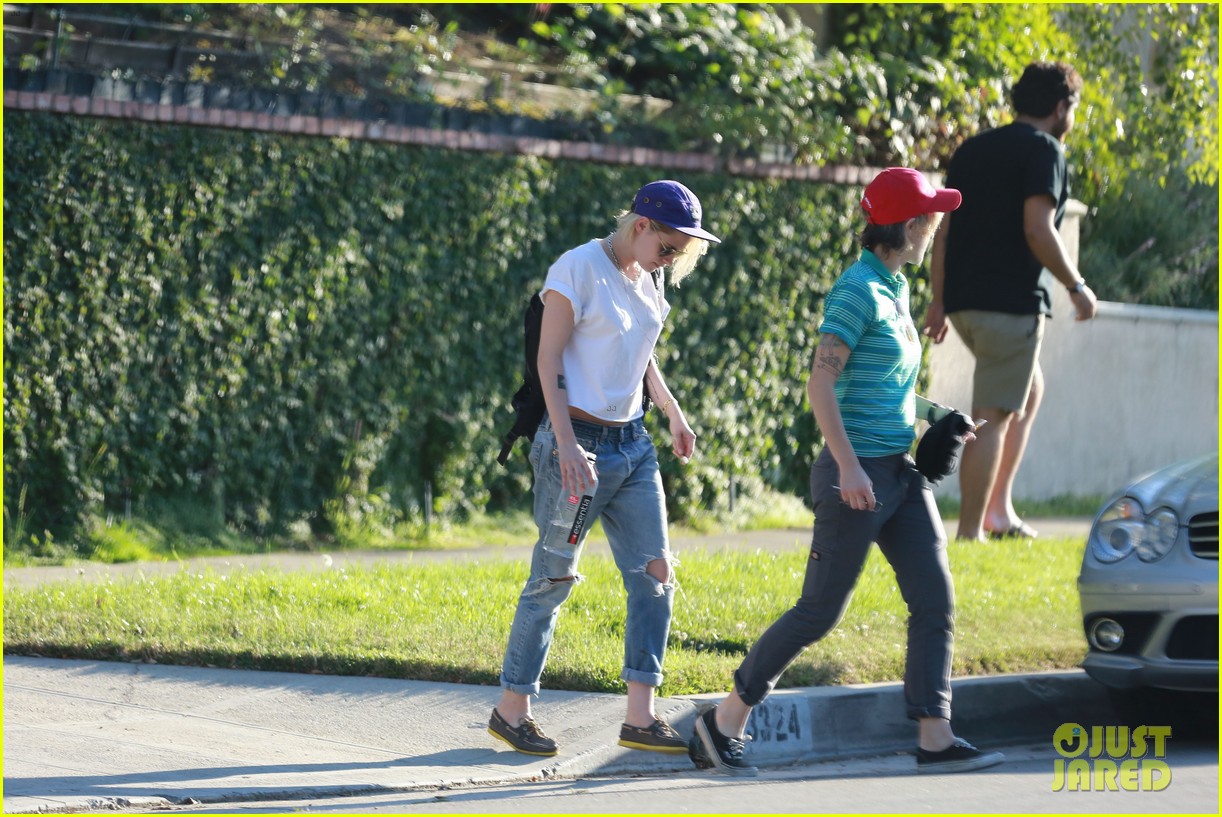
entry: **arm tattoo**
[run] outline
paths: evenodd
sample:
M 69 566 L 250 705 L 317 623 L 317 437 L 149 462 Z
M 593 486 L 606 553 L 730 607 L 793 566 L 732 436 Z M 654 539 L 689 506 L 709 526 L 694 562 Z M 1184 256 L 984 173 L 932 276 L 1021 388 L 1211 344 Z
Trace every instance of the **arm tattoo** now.
M 557 385 L 560 390 L 566 390 L 566 382 L 564 374 L 561 373 L 557 375 Z
M 816 368 L 824 369 L 837 378 L 842 374 L 844 363 L 842 356 L 845 345 L 837 336 L 829 334 L 822 336 L 816 351 Z

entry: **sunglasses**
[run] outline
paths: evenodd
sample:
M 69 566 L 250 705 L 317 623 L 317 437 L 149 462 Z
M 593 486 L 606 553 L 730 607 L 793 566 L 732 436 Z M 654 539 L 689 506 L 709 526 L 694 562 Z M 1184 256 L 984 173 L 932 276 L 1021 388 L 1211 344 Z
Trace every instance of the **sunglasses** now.
M 651 229 L 657 234 L 659 243 L 659 250 L 657 254 L 660 259 L 675 257 L 685 254 L 686 250 L 681 250 L 666 243 L 662 237 L 663 233 L 656 223 L 651 220 L 650 223 Z
M 875 497 L 875 506 L 872 513 L 878 513 L 883 507 L 883 502 Z M 831 488 L 840 491 L 840 486 L 836 485 L 832 485 Z M 848 503 L 841 499 L 841 504 L 849 507 Z

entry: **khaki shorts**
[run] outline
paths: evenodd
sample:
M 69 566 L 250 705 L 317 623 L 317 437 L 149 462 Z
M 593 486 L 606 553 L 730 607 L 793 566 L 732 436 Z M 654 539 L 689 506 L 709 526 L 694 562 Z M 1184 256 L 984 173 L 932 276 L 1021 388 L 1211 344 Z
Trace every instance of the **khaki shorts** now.
M 951 323 L 976 360 L 973 388 L 973 409 L 993 408 L 1022 413 L 1025 408 L 1037 363 L 1044 329 L 1044 315 L 1023 315 L 973 310 L 954 312 L 949 316 Z

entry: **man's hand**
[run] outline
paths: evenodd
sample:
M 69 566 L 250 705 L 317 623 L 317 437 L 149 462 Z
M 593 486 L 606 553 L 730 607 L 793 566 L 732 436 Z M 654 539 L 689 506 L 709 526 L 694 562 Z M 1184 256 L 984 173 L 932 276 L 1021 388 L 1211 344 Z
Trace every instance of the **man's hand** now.
M 1081 321 L 1090 320 L 1097 315 L 1097 298 L 1091 289 L 1083 283 L 1079 289 L 1070 290 L 1070 298 L 1076 312 L 1075 321 Z
M 930 338 L 935 344 L 943 342 L 948 332 L 948 322 L 942 304 L 937 302 L 931 302 L 927 311 L 923 330 L 923 334 Z

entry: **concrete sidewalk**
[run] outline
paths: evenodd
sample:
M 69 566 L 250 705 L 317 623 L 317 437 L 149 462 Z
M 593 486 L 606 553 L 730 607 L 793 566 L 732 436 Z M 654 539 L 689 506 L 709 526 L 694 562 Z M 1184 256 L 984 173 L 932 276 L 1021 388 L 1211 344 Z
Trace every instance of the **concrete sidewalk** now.
M 515 753 L 485 733 L 488 716 L 500 691 L 490 687 L 380 679 L 16 657 L 4 661 L 4 813 L 142 811 L 178 804 L 314 798 L 562 778 L 696 772 L 687 758 L 629 750 L 616 745 L 625 702 L 620 695 L 545 691 L 534 712 L 562 749 L 555 758 L 536 758 Z M 748 755 L 763 766 L 910 752 L 914 749 L 915 727 L 906 721 L 899 683 L 777 691 L 753 715 Z M 956 732 L 982 746 L 1020 742 L 1045 743 L 1061 723 L 1101 724 L 1115 722 L 1100 687 L 1078 670 L 1027 675 L 963 679 L 954 682 Z M 719 696 L 659 700 L 659 712 L 689 735 L 699 706 Z
M 625 708 L 622 695 L 545 691 L 533 709 L 541 724 L 562 746 L 554 759 L 517 755 L 485 732 L 498 688 L 428 682 L 6 656 L 4 662 L 3 813 L 147 810 L 196 801 L 203 803 L 314 798 L 549 779 L 684 772 L 698 775 L 687 758 L 624 749 L 616 743 Z M 912 752 L 916 728 L 906 720 L 900 683 L 779 690 L 752 714 L 748 757 L 763 766 Z M 956 732 L 979 745 L 1047 741 L 1060 723 L 1114 723 L 1103 689 L 1080 671 L 960 679 L 953 683 Z M 201 559 L 152 564 L 6 569 L 5 586 L 21 586 L 57 580 L 94 581 L 206 568 L 227 569 L 328 570 L 359 562 L 407 563 L 456 558 L 527 558 L 529 547 L 471 551 L 281 554 Z M 675 552 L 743 548 L 777 550 L 809 547 L 809 530 L 780 530 L 675 539 Z M 690 734 L 698 709 L 720 695 L 659 699 L 658 711 L 684 734 Z M 1090 520 L 1031 520 L 1047 536 L 1086 537 Z

